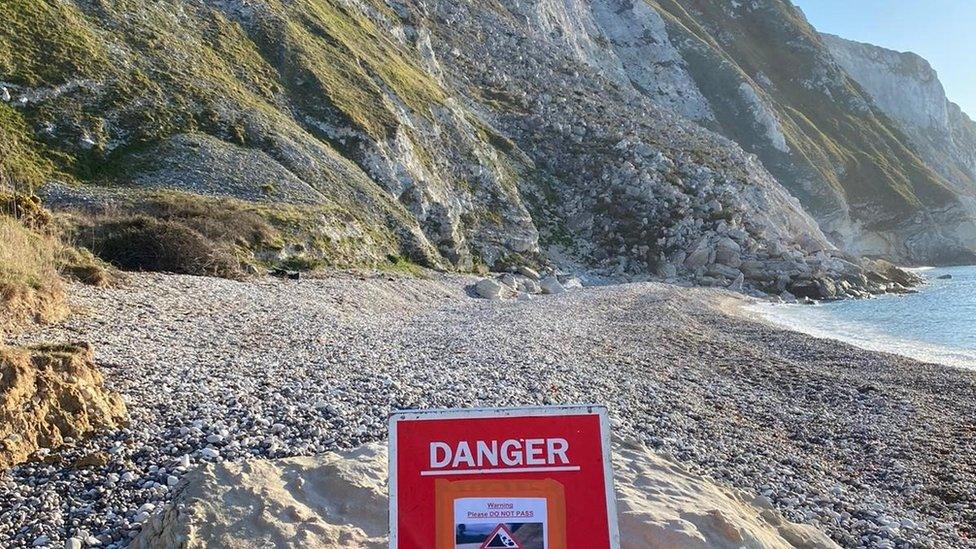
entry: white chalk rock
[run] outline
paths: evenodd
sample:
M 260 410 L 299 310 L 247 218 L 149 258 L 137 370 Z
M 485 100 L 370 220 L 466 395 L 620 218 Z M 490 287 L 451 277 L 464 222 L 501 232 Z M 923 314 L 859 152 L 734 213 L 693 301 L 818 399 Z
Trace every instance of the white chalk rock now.
M 563 284 L 564 288 L 568 290 L 581 289 L 583 286 L 582 282 L 579 278 L 575 277 L 569 277 Z
M 501 282 L 493 278 L 486 278 L 479 281 L 475 286 L 475 290 L 478 295 L 484 298 L 492 300 L 501 299 L 507 295 L 512 290 Z
M 564 293 L 566 289 L 555 276 L 549 276 L 539 282 L 542 293 L 547 294 L 557 294 Z
M 538 281 L 541 277 L 538 271 L 526 266 L 520 266 L 517 271 L 524 276 L 534 281 Z

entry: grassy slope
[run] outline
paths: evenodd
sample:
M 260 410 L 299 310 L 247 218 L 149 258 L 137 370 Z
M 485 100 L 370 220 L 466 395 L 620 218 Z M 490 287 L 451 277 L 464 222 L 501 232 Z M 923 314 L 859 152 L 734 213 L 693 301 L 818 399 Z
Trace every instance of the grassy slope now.
M 322 206 L 312 211 L 305 225 L 328 225 L 339 231 L 352 222 L 366 237 L 354 245 L 372 247 L 372 259 L 400 255 L 431 262 L 412 240 L 417 222 L 345 156 L 344 144 L 333 142 L 307 123 L 314 119 L 379 140 L 397 127 L 398 100 L 415 115 L 429 116 L 430 107 L 445 97 L 437 84 L 370 22 L 335 0 L 269 1 L 255 4 L 256 14 L 240 21 L 212 7 L 173 0 L 146 3 L 129 0 L 74 5 L 56 0 L 12 0 L 0 6 L 0 80 L 46 94 L 43 100 L 15 110 L 0 104 L 0 132 L 18 147 L 16 155 L 4 155 L 0 177 L 33 186 L 55 173 L 64 181 L 108 185 L 126 184 L 134 175 L 131 157 L 177 134 L 206 133 L 232 145 L 260 149 L 320 191 Z M 323 261 L 362 259 L 358 256 L 338 257 L 354 243 L 336 241 L 317 254 Z M 46 127 L 40 144 L 31 136 Z M 317 240 L 313 236 L 299 239 L 303 245 Z M 257 182 L 253 185 L 272 188 L 273 182 Z M 288 212 L 274 211 L 276 218 L 287 217 Z M 291 229 L 304 224 L 291 219 Z
M 885 218 L 880 225 L 895 225 L 923 206 L 944 205 L 952 199 L 947 182 L 932 170 L 912 151 L 905 136 L 885 117 L 875 110 L 857 111 L 850 106 L 864 96 L 858 85 L 848 79 L 827 83 L 834 97 L 828 97 L 820 85 L 806 85 L 821 72 L 823 61 L 817 55 L 822 48 L 816 32 L 788 5 L 778 0 L 770 1 L 767 9 L 739 17 L 731 17 L 722 1 L 700 0 L 679 3 L 673 0 L 653 0 L 672 26 L 698 42 L 698 51 L 708 51 L 709 59 L 703 59 L 698 73 L 735 71 L 740 80 L 750 82 L 757 91 L 765 88 L 752 80 L 761 72 L 773 82 L 774 90 L 769 92 L 793 155 L 781 163 L 808 165 L 855 208 L 881 205 Z M 741 120 L 719 120 L 733 137 L 747 144 L 751 140 L 743 135 L 752 129 L 737 127 Z M 789 187 L 792 179 L 775 159 L 770 158 L 765 162 Z M 710 100 L 723 101 L 728 89 L 711 89 L 703 88 Z M 808 198 L 807 205 L 817 210 L 816 198 Z M 718 39 L 717 28 L 733 40 Z M 776 152 L 766 151 L 765 157 L 776 157 Z M 793 190 L 802 196 L 805 191 L 794 186 Z

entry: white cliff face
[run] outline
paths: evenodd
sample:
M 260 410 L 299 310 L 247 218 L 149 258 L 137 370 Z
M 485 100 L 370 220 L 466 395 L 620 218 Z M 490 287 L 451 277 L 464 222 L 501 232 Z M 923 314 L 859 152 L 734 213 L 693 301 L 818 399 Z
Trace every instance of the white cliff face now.
M 669 108 L 695 121 L 714 120 L 714 113 L 685 67 L 685 62 L 669 39 L 664 22 L 660 15 L 642 0 L 599 0 L 591 3 L 593 16 L 618 59 L 621 67 L 629 82 L 658 105 Z
M 508 138 L 532 171 L 517 185 L 539 230 L 539 245 L 549 257 L 568 257 L 590 267 L 596 276 L 658 276 L 689 278 L 703 285 L 759 288 L 778 293 L 794 286 L 805 289 L 825 259 L 844 256 L 829 243 L 817 224 L 752 154 L 745 153 L 734 143 L 680 116 L 631 83 L 620 61 L 600 25 L 610 26 L 612 1 L 600 0 L 588 6 L 570 2 L 500 0 L 494 8 L 479 2 L 436 2 L 427 4 L 436 57 L 454 60 L 444 64 L 445 80 L 489 126 Z M 769 112 L 760 130 L 764 138 L 786 147 L 776 118 Z M 759 107 L 747 121 L 751 126 L 765 111 Z M 866 278 L 854 276 L 852 284 L 864 286 Z M 599 36 L 604 36 L 605 49 L 599 49 Z M 615 60 L 603 66 L 596 59 Z
M 900 124 L 929 163 L 963 193 L 971 195 L 976 193 L 976 126 L 957 106 L 949 101 L 936 72 L 925 59 L 913 53 L 903 53 L 822 33 L 823 41 L 837 62 L 872 98 L 884 113 Z
M 946 95 L 938 76 L 926 60 L 913 53 L 902 53 L 867 44 L 860 43 L 822 33 L 823 40 L 836 60 L 871 96 L 877 105 L 887 114 L 906 126 L 917 130 L 929 130 L 946 133 L 950 130 Z
M 790 149 L 788 145 L 780 123 L 772 109 L 764 102 L 754 88 L 746 82 L 742 82 L 738 89 L 741 96 L 747 105 L 752 115 L 756 122 L 762 129 L 770 144 L 777 150 L 784 153 L 789 153 Z
M 536 2 L 513 2 L 513 9 L 518 10 L 538 32 L 539 36 L 559 44 L 574 57 L 620 85 L 634 88 L 657 104 L 696 121 L 714 121 L 714 113 L 688 72 L 683 59 L 668 37 L 664 22 L 660 15 L 642 0 L 543 0 Z
M 896 133 L 837 65 L 809 27 L 798 24 L 783 0 L 697 0 L 688 4 L 634 0 L 432 0 L 315 2 L 321 9 L 307 11 L 302 3 L 255 0 L 161 0 L 131 5 L 127 33 L 118 33 L 111 18 L 91 35 L 117 36 L 110 45 L 146 66 L 159 64 L 127 37 L 143 35 L 142 22 L 182 13 L 170 40 L 180 42 L 193 29 L 198 48 L 210 48 L 209 22 L 220 16 L 241 26 L 239 40 L 261 59 L 243 80 L 262 80 L 246 96 L 208 99 L 215 120 L 202 127 L 188 124 L 180 132 L 206 131 L 208 147 L 185 146 L 169 156 L 178 178 L 153 170 L 124 176 L 142 184 L 175 187 L 170 181 L 245 199 L 263 200 L 267 181 L 288 181 L 274 196 L 327 207 L 338 229 L 355 221 L 375 263 L 403 257 L 433 267 L 497 268 L 567 257 L 599 274 L 637 276 L 663 272 L 727 287 L 741 278 L 781 293 L 781 281 L 810 274 L 817 260 L 807 257 L 833 248 L 806 208 L 833 234 L 832 219 L 885 232 L 919 233 L 919 226 L 901 222 L 922 209 L 950 212 L 952 197 L 928 171 L 910 186 L 921 190 L 916 197 L 902 183 L 918 166 L 917 157 L 898 143 L 876 145 Z M 44 128 L 48 117 L 64 121 L 59 151 L 78 153 L 73 144 L 101 126 L 106 142 L 126 145 L 140 130 L 137 116 L 103 107 L 114 85 L 111 78 L 102 84 L 41 94 L 27 126 Z M 337 238 L 321 244 L 328 254 L 358 258 L 362 246 Z M 160 100 L 167 110 L 188 88 L 174 83 Z M 105 16 L 89 3 L 75 2 L 92 22 Z M 183 158 L 205 158 L 208 170 L 187 170 Z M 882 251 L 902 258 L 903 233 Z M 199 74 L 190 89 L 225 85 Z M 856 129 L 845 133 L 832 121 L 854 119 Z M 231 59 L 226 74 L 241 68 L 241 59 Z M 197 171 L 216 174 L 204 186 Z M 879 166 L 858 159 L 881 156 Z M 95 113 L 105 124 L 91 123 L 87 114 Z M 860 154 L 885 148 L 881 155 Z
M 953 242 L 976 243 L 976 134 L 976 126 L 960 108 L 948 100 L 937 74 L 927 61 L 913 53 L 902 53 L 829 35 L 821 36 L 836 61 L 867 92 L 882 111 L 896 122 L 909 138 L 918 154 L 943 177 L 958 195 L 958 204 L 944 210 L 928 212 L 939 228 L 939 232 L 914 235 L 904 242 L 906 248 L 922 249 L 938 247 Z M 871 239 L 862 237 L 851 247 L 855 251 L 870 243 Z M 876 234 L 873 239 L 879 241 L 886 235 Z M 895 256 L 899 250 L 893 249 L 887 253 Z

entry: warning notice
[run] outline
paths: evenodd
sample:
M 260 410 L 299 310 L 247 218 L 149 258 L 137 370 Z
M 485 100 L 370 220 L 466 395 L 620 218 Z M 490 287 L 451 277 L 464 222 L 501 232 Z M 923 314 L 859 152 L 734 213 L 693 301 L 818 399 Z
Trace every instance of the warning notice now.
M 526 549 L 546 549 L 547 498 L 515 498 L 461 498 L 454 500 L 455 547 L 461 549 L 479 549 L 493 547 L 504 547 Z
M 568 547 L 609 548 L 619 547 L 608 448 L 609 431 L 605 408 L 593 406 L 531 408 L 415 411 L 393 414 L 390 423 L 390 511 L 391 547 L 399 549 L 477 549 L 497 547 L 528 549 L 564 549 Z

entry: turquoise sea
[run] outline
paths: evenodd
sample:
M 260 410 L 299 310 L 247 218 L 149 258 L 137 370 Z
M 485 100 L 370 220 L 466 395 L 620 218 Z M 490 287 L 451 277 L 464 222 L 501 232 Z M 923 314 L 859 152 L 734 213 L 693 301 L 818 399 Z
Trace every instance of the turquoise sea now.
M 755 309 L 765 318 L 781 326 L 813 335 L 841 340 L 863 348 L 899 354 L 926 361 L 976 369 L 976 267 L 923 268 L 915 271 L 928 281 L 917 293 L 901 296 L 892 295 L 863 300 L 849 300 L 812 306 L 804 305 L 762 305 Z M 952 278 L 940 279 L 947 275 Z

